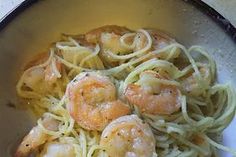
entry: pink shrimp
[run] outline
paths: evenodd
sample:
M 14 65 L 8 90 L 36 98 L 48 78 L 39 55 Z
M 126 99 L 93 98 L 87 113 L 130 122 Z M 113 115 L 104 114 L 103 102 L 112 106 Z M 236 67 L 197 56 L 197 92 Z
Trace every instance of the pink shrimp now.
M 125 104 L 116 98 L 116 91 L 115 87 L 111 81 L 106 77 L 100 75 L 96 73 L 82 73 L 75 77 L 72 81 L 68 86 L 66 91 L 68 99 L 67 108 L 70 114 L 76 121 L 80 126 L 86 129 L 91 130 L 99 130 L 99 131 L 103 130 L 106 125 L 111 121 L 119 117 L 130 113 L 130 107 Z
M 127 115 L 118 118 L 111 122 L 103 131 L 101 136 L 100 145 L 104 147 L 109 156 L 116 157 L 154 157 L 158 155 L 156 155 L 155 146 L 155 139 L 151 129 L 148 124 L 144 123 L 143 122 L 137 115 Z
M 34 126 L 31 131 L 26 135 L 18 147 L 15 153 L 15 157 L 25 157 L 29 156 L 30 153 L 35 150 L 41 145 L 45 143 L 50 136 L 50 135 L 44 133 L 42 129 L 38 126 Z M 44 117 L 44 118 L 42 121 L 42 123 L 46 129 L 53 131 L 56 131 L 58 128 L 59 122 L 52 118 L 48 117 Z
M 125 90 L 124 94 L 126 99 L 132 104 L 137 106 L 140 110 L 142 112 L 150 114 L 171 114 L 179 110 L 180 106 L 180 98 L 181 94 L 179 90 L 176 86 L 172 85 L 157 84 L 155 87 L 146 87 L 148 86 L 143 87 L 139 85 L 132 83 L 133 84 L 129 84 Z M 141 74 L 142 75 L 141 77 L 145 75 L 150 75 L 150 77 L 159 78 L 163 79 L 164 77 L 157 73 L 152 71 L 146 71 Z

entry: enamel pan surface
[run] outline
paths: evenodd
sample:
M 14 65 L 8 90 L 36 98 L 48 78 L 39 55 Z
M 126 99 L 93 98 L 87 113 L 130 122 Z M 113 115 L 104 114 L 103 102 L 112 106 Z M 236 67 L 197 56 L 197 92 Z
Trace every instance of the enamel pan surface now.
M 213 9 L 198 0 L 187 1 L 177 0 L 101 0 L 97 1 L 93 0 L 72 0 L 68 1 L 64 0 L 39 0 L 28 0 L 23 3 L 12 12 L 3 20 L 0 23 L 0 157 L 10 157 L 17 144 L 35 123 L 35 119 L 24 110 L 15 109 L 15 104 L 19 104 L 16 97 L 15 88 L 16 82 L 22 71 L 22 66 L 29 57 L 37 53 L 47 50 L 52 42 L 59 40 L 61 33 L 74 34 L 82 33 L 94 28 L 104 25 L 111 24 L 126 26 L 132 29 L 145 28 L 156 28 L 167 32 L 174 37 L 178 41 L 186 46 L 197 44 L 205 47 L 217 62 L 218 81 L 224 83 L 231 82 L 236 88 L 236 59 L 235 28 L 226 20 Z M 223 142 L 226 145 L 236 149 L 236 137 L 235 135 L 236 125 L 235 121 L 224 131 Z M 232 155 L 222 154 L 222 156 L 227 157 Z

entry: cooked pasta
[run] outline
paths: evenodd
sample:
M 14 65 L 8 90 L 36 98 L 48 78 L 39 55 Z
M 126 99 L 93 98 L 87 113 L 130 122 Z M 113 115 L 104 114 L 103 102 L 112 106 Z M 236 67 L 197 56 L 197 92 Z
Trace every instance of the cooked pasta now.
M 220 144 L 216 139 L 230 123 L 235 116 L 236 104 L 235 92 L 230 84 L 216 84 L 216 66 L 214 61 L 202 46 L 194 46 L 187 48 L 160 31 L 148 29 L 133 31 L 123 27 L 115 26 L 104 26 L 91 31 L 83 35 L 64 35 L 61 41 L 55 43 L 51 48 L 48 55 L 36 58 L 38 64 L 31 65 L 23 73 L 18 82 L 16 89 L 19 96 L 29 103 L 29 107 L 39 118 L 36 125 L 29 134 L 25 137 L 15 153 L 15 157 L 21 157 L 33 154 L 38 157 L 62 156 L 79 157 L 106 157 L 110 156 L 145 157 L 183 157 L 187 156 L 196 157 L 205 157 L 218 156 L 217 149 L 227 151 L 236 157 L 236 151 Z

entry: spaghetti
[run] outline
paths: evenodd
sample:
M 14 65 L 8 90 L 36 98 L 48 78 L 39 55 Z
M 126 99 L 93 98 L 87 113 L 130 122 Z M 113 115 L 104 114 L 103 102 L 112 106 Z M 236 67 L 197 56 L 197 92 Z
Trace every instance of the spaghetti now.
M 214 141 L 214 137 L 221 135 L 223 131 L 230 123 L 234 117 L 236 108 L 236 100 L 235 93 L 230 84 L 219 84 L 215 82 L 216 65 L 214 61 L 202 47 L 198 46 L 193 46 L 188 49 L 171 38 L 164 34 L 157 31 L 141 29 L 137 31 L 132 31 L 122 27 L 114 26 L 105 26 L 94 30 L 84 35 L 74 36 L 66 36 L 65 40 L 56 43 L 50 50 L 50 54 L 47 60 L 41 60 L 42 64 L 35 65 L 25 70 L 18 82 L 16 89 L 19 96 L 30 102 L 30 108 L 38 115 L 43 117 L 38 120 L 37 126 L 47 138 L 35 148 L 30 149 L 26 154 L 32 153 L 32 150 L 36 150 L 35 155 L 40 157 L 46 154 L 50 155 L 50 150 L 57 151 L 59 148 L 69 150 L 71 156 L 86 157 L 108 157 L 107 148 L 100 144 L 101 136 L 102 132 L 97 130 L 89 130 L 82 127 L 77 123 L 68 111 L 68 94 L 66 94 L 66 86 L 78 75 L 85 72 L 99 73 L 99 75 L 108 77 L 114 85 L 116 89 L 118 99 L 128 104 L 132 110 L 132 114 L 135 114 L 150 126 L 155 139 L 155 152 L 152 156 L 164 157 L 205 156 L 217 156 L 217 149 L 227 151 L 236 157 L 236 151 L 226 147 Z M 173 111 L 163 109 L 163 113 L 160 113 L 161 108 L 148 112 L 147 106 L 156 105 L 165 108 L 165 103 L 168 102 L 169 107 L 173 107 L 170 101 L 165 98 L 176 99 L 175 107 Z M 49 117 L 57 122 L 57 129 L 53 130 L 45 124 L 45 117 Z M 132 85 L 140 91 L 135 91 L 127 97 L 124 93 Z M 25 147 L 19 147 L 15 156 L 24 156 L 22 152 Z M 180 92 L 173 98 L 173 88 Z M 131 102 L 131 96 L 134 96 L 134 92 L 138 92 L 139 97 L 134 97 Z M 199 56 L 205 58 L 199 60 Z M 68 144 L 69 148 L 62 144 Z M 142 104 L 140 102 L 144 100 Z

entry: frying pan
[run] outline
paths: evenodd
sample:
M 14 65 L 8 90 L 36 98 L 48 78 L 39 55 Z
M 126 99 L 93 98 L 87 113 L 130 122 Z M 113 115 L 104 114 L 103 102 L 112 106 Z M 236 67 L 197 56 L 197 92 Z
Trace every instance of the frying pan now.
M 102 0 L 98 1 L 92 0 L 72 0 L 68 1 L 64 0 L 47 0 L 43 1 L 29 0 L 23 3 L 4 19 L 0 24 L 0 157 L 6 157 L 11 156 L 19 140 L 28 132 L 35 122 L 34 117 L 28 114 L 27 110 L 15 109 L 15 105 L 20 103 L 16 96 L 15 88 L 16 82 L 22 71 L 22 66 L 29 57 L 39 52 L 46 51 L 52 42 L 59 40 L 61 33 L 74 34 L 82 33 L 94 28 L 104 25 L 111 24 L 126 26 L 132 29 L 145 28 L 157 28 L 166 32 L 175 37 L 177 41 L 187 46 L 197 44 L 205 47 L 217 62 L 218 81 L 222 83 L 231 82 L 236 88 L 236 46 L 235 42 L 236 34 L 235 28 L 225 19 L 211 8 L 205 4 L 199 1 L 165 0 Z M 236 120 L 224 131 L 223 142 L 226 145 L 236 149 L 236 137 L 234 132 L 236 129 Z M 231 156 L 226 154 L 222 154 L 222 156 Z

